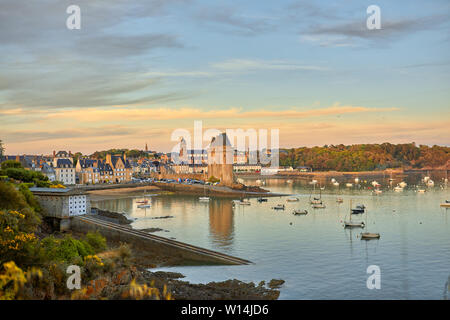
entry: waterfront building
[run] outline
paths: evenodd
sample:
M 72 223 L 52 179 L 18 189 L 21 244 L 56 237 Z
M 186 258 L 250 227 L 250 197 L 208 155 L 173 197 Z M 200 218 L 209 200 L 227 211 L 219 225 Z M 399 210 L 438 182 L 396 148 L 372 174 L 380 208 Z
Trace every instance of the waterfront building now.
M 55 227 L 56 225 L 61 232 L 70 228 L 70 218 L 76 216 L 82 215 L 90 213 L 91 207 L 89 197 L 83 190 L 75 189 L 53 188 L 30 188 L 30 190 L 36 198 L 43 209 L 43 214 L 46 219 L 52 222 Z
M 76 182 L 76 174 L 72 156 L 70 152 L 60 151 L 56 154 L 54 150 L 53 155 L 53 162 L 52 164 L 55 171 L 55 176 L 56 180 L 61 182 L 65 185 L 74 185 Z
M 117 183 L 128 182 L 132 180 L 133 169 L 125 154 L 123 156 L 107 154 L 105 160 L 92 159 L 86 158 L 80 158 L 76 166 L 77 177 L 79 184 Z

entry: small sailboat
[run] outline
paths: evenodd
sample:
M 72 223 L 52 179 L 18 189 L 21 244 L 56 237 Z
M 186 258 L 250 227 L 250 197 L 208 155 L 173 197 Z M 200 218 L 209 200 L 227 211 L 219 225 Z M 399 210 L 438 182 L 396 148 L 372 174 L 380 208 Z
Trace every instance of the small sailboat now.
M 440 204 L 441 207 L 450 208 L 450 200 L 444 200 L 446 201 Z
M 361 240 L 369 240 L 380 239 L 380 234 L 378 233 L 374 233 L 368 232 L 368 228 L 367 230 L 366 228 L 367 232 L 365 232 L 361 233 Z M 367 222 L 368 217 L 368 213 L 366 211 L 366 225 L 368 225 Z
M 344 227 L 347 228 L 363 228 L 365 227 L 365 223 L 363 221 L 359 222 L 355 221 L 352 221 L 352 212 L 353 214 L 351 207 L 352 209 L 352 200 L 350 200 L 350 208 L 349 221 L 344 221 Z
M 339 182 L 335 181 L 333 182 L 333 186 L 338 187 L 339 187 Z
M 363 205 L 358 205 L 354 208 L 355 209 L 351 208 L 351 213 L 354 214 L 361 214 L 365 212 L 366 207 Z
M 210 200 L 210 197 L 206 196 L 206 185 L 204 185 L 204 196 L 200 197 L 199 196 L 199 201 L 206 202 Z
M 312 194 L 311 192 L 310 196 L 310 204 L 314 205 L 315 204 L 319 205 L 323 204 L 321 197 L 321 189 L 319 192 L 319 198 L 315 197 L 311 198 Z M 314 186 L 314 192 L 315 190 L 315 184 Z
M 288 202 L 295 202 L 299 201 L 299 198 L 297 197 L 290 197 L 285 200 Z
M 136 206 L 139 208 L 150 208 L 151 206 L 151 204 L 150 204 L 148 199 L 146 199 L 145 190 L 144 191 L 144 199 L 139 201 L 137 201 L 135 202 L 139 205 Z
M 321 203 L 314 203 L 316 204 L 312 204 L 312 208 L 317 209 L 326 208 L 325 204 Z
M 251 205 L 251 202 L 248 200 L 241 199 L 239 200 L 233 200 L 233 204 L 242 205 Z
M 308 211 L 306 210 L 302 210 L 294 209 L 292 213 L 294 215 L 304 215 L 308 214 Z
M 407 183 L 403 181 L 399 183 L 399 185 L 401 188 L 405 188 L 407 185 Z
M 273 207 L 272 208 L 272 209 L 277 210 L 285 210 L 285 205 L 283 204 L 279 204 Z
M 430 187 L 434 187 L 434 181 L 430 179 L 430 180 L 427 181 L 427 186 Z

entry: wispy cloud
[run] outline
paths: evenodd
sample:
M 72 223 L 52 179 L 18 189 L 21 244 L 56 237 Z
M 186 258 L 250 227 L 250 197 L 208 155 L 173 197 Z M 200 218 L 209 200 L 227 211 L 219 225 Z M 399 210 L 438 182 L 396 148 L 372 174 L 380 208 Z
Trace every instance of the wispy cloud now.
M 250 14 L 240 11 L 236 7 L 224 6 L 218 6 L 216 7 L 208 7 L 200 9 L 194 16 L 198 23 L 211 27 L 215 27 L 217 31 L 233 33 L 244 36 L 255 36 L 276 30 L 277 26 L 270 17 L 264 16 L 259 16 L 255 13 Z
M 280 60 L 266 60 L 244 59 L 232 59 L 221 62 L 213 63 L 212 67 L 222 70 L 233 71 L 244 71 L 267 70 L 290 70 L 294 71 L 296 70 L 319 71 L 323 71 L 328 70 L 328 68 L 314 65 L 300 64 L 293 62 L 286 61 Z

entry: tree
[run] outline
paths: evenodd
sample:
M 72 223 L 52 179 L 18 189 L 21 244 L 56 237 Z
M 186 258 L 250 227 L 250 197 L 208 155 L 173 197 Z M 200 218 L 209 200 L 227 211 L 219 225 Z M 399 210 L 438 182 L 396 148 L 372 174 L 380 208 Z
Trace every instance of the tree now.
M 0 140 L 0 160 L 3 156 L 3 154 L 5 150 L 5 148 L 4 148 L 2 140 Z

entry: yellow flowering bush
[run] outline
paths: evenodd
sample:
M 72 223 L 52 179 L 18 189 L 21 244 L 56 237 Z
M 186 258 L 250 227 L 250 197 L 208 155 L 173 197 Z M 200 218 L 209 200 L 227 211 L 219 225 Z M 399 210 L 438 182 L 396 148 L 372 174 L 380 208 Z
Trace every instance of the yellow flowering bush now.
M 31 281 L 34 278 L 42 278 L 42 270 L 35 268 L 31 268 L 29 271 L 25 272 L 20 268 L 16 265 L 14 261 L 10 261 L 3 264 L 4 271 L 0 273 L 0 300 L 5 300 L 20 299 L 20 291 L 26 283 Z
M 138 300 L 146 299 L 167 300 L 173 300 L 171 293 L 167 289 L 166 285 L 164 285 L 162 295 L 158 288 L 154 287 L 154 281 L 151 282 L 149 287 L 147 284 L 140 284 L 136 283 L 135 279 L 133 279 L 130 284 L 129 291 L 125 294 L 124 298 L 130 298 Z
M 10 260 L 19 261 L 26 258 L 34 247 L 37 240 L 33 232 L 27 232 L 28 229 L 25 224 L 26 216 L 21 212 L 14 210 L 7 211 L 0 211 L 0 263 L 2 263 Z

